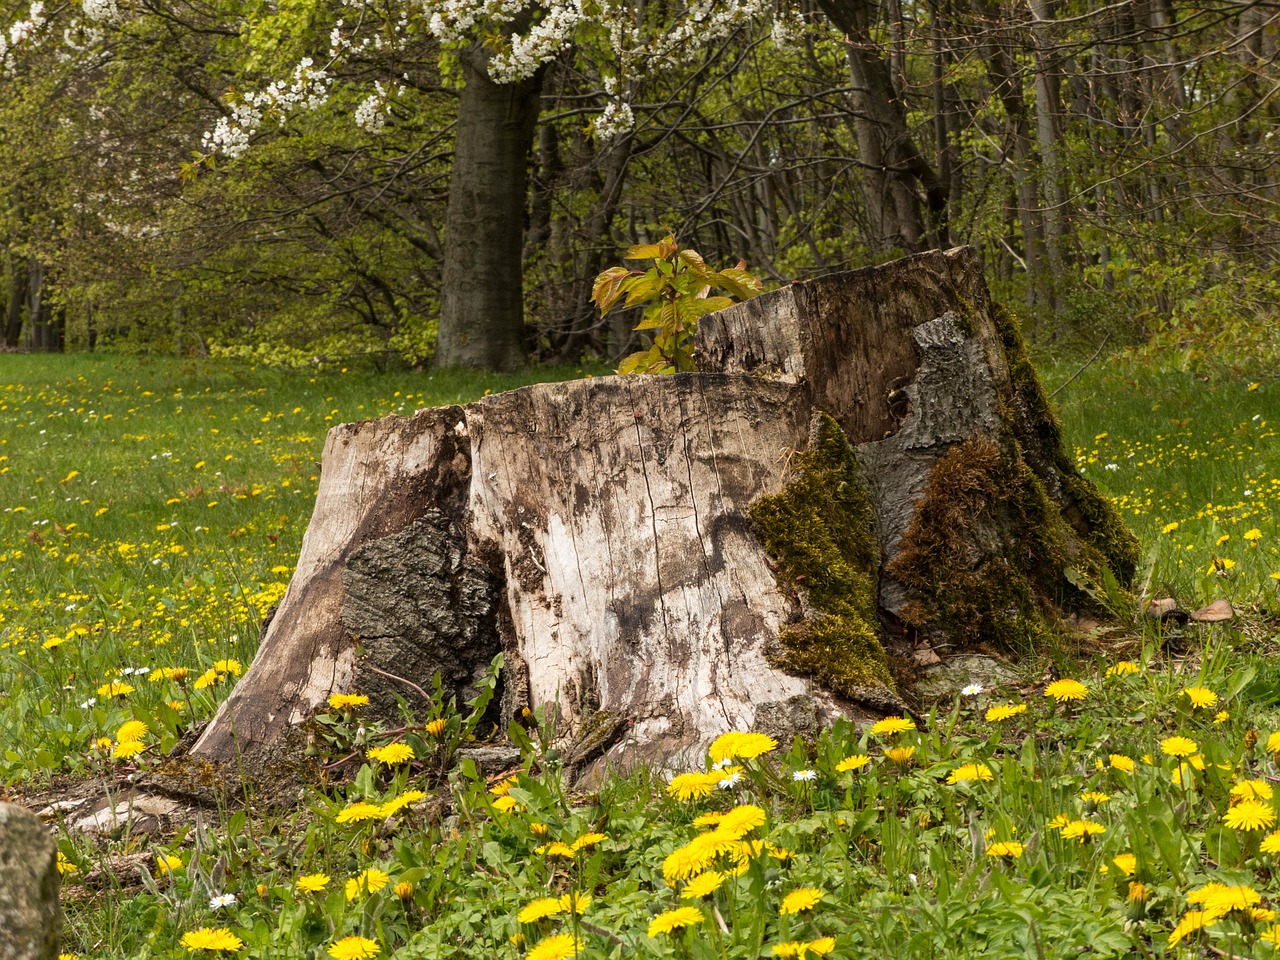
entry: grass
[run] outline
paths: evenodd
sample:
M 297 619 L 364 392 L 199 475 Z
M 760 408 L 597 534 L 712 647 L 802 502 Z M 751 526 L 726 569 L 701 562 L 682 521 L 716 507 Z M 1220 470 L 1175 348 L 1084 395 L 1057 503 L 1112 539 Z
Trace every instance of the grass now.
M 468 709 L 409 716 L 403 736 L 360 727 L 358 703 L 336 704 L 326 715 L 329 754 L 366 750 L 365 761 L 285 814 L 224 806 L 171 835 L 92 838 L 61 833 L 67 919 L 64 950 L 84 958 L 494 957 L 557 960 L 579 950 L 586 957 L 998 957 L 1272 955 L 1280 893 L 1273 833 L 1280 667 L 1273 666 L 1279 534 L 1269 507 L 1280 493 L 1276 384 L 1206 383 L 1186 375 L 1092 366 L 1057 397 L 1080 466 L 1117 500 L 1149 549 L 1147 577 L 1189 607 L 1225 595 L 1243 612 L 1234 627 L 1191 628 L 1176 659 L 1154 624 L 1094 633 L 1057 666 L 1084 688 L 1044 686 L 1033 663 L 1024 682 L 970 694 L 895 731 L 836 726 L 811 747 L 729 738 L 721 770 L 673 781 L 642 771 L 606 780 L 594 794 L 565 794 L 546 716 L 529 718 L 520 773 L 492 784 L 465 762 L 442 781 L 429 776 L 474 729 Z M 88 357 L 0 357 L 0 779 L 18 797 L 48 792 L 54 780 L 95 778 L 113 786 L 129 771 L 154 766 L 192 725 L 207 719 L 253 654 L 258 620 L 287 583 L 313 501 L 324 429 L 336 422 L 461 400 L 515 384 L 511 378 L 375 377 L 357 372 L 286 376 L 231 367 Z M 413 760 L 367 759 L 367 750 L 394 741 L 412 749 Z M 130 854 L 146 854 L 141 877 L 126 865 Z M 1071 372 L 1048 369 L 1051 388 Z

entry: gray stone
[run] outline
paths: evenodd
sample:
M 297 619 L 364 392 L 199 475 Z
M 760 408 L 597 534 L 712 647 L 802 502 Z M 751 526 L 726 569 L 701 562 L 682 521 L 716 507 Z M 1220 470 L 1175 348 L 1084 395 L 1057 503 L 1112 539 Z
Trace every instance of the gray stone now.
M 522 759 L 520 750 L 514 747 L 500 746 L 482 746 L 458 749 L 455 755 L 458 759 L 471 759 L 481 774 L 488 776 L 504 772 L 518 766 Z
M 1015 673 L 995 658 L 982 655 L 973 654 L 949 657 L 938 664 L 923 671 L 923 676 L 916 683 L 914 691 L 919 700 L 927 703 L 954 698 L 967 686 L 979 684 L 988 692 L 998 685 L 1015 681 L 1017 677 Z
M 61 919 L 58 895 L 60 881 L 56 860 L 56 846 L 45 827 L 35 815 L 15 805 L 0 802 L 0 960 L 57 960 Z
M 102 799 L 88 814 L 76 818 L 69 823 L 70 830 L 93 835 L 111 835 L 128 828 L 132 831 L 151 834 L 159 832 L 164 818 L 176 815 L 182 806 L 175 801 L 167 798 L 144 794 L 127 797 L 114 803 Z

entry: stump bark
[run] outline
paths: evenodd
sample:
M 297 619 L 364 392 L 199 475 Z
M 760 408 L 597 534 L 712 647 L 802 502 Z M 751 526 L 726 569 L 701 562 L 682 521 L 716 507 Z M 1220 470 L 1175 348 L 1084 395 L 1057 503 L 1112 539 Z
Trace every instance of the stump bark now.
M 528 387 L 468 404 L 334 427 L 327 438 L 317 500 L 295 575 L 251 666 L 192 750 L 197 757 L 270 766 L 296 749 L 301 730 L 332 692 L 366 692 L 375 714 L 393 715 L 395 697 L 408 689 L 387 674 L 427 687 L 437 672 L 447 692 L 464 698 L 497 652 L 505 655 L 499 710 L 508 719 L 526 706 L 552 706 L 578 761 L 597 751 L 661 761 L 696 752 L 725 729 L 756 727 L 780 734 L 809 731 L 839 715 L 898 710 L 912 701 L 913 650 L 926 645 L 944 657 L 976 648 L 1023 654 L 1045 639 L 1063 612 L 1089 603 L 1074 582 L 1133 576 L 1138 546 L 1114 511 L 1075 470 L 1011 318 L 990 302 L 975 253 L 959 248 L 790 286 L 705 318 L 699 334 L 699 373 L 659 377 L 610 377 Z

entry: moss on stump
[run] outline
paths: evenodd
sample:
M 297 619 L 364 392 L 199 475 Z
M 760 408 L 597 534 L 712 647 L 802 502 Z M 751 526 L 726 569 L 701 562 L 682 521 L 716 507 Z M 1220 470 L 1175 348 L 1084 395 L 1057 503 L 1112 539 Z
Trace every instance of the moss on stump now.
M 809 449 L 794 455 L 795 477 L 780 493 L 757 500 L 750 509 L 751 519 L 769 554 L 776 559 L 779 577 L 803 592 L 813 615 L 782 629 L 778 666 L 790 672 L 811 677 L 838 695 L 875 704 L 898 704 L 898 699 L 879 637 L 876 598 L 878 572 L 881 560 L 873 506 L 850 444 L 835 419 L 820 413 L 814 418 Z

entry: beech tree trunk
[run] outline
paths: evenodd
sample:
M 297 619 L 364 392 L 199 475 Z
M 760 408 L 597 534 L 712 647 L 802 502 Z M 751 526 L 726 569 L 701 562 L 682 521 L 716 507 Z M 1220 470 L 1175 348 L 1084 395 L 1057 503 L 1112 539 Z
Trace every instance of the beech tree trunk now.
M 1075 472 L 1011 319 L 990 303 L 975 253 L 960 248 L 790 286 L 705 318 L 699 336 L 700 374 L 600 378 L 527 387 L 476 402 L 336 427 L 327 437 L 318 497 L 296 572 L 250 668 L 192 750 L 196 756 L 270 767 L 296 749 L 311 717 L 332 692 L 366 692 L 374 713 L 392 714 L 394 695 L 411 693 L 388 673 L 428 688 L 438 672 L 447 691 L 462 697 L 498 651 L 505 654 L 500 701 L 505 718 L 526 706 L 553 705 L 572 759 L 586 762 L 592 749 L 662 761 L 699 751 L 726 729 L 753 727 L 790 737 L 844 714 L 870 715 L 910 705 L 919 649 L 945 656 L 982 645 L 1017 655 L 1045 640 L 1056 615 L 1089 601 L 1072 582 L 1132 576 L 1138 545 L 1093 486 Z

